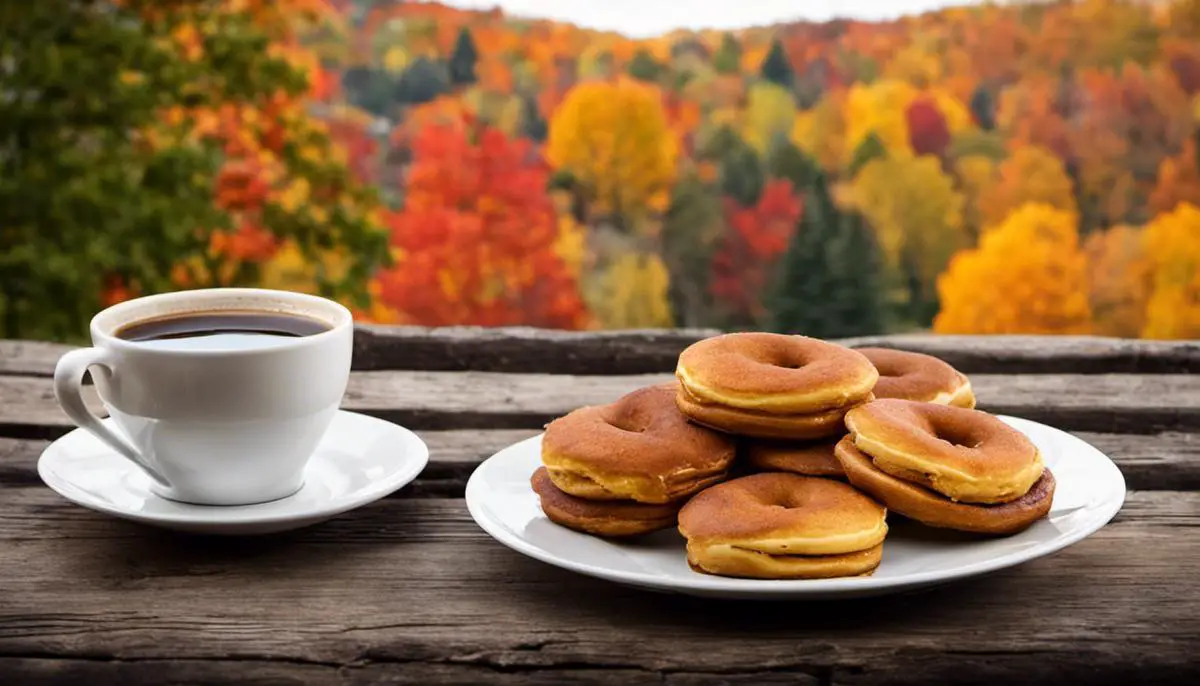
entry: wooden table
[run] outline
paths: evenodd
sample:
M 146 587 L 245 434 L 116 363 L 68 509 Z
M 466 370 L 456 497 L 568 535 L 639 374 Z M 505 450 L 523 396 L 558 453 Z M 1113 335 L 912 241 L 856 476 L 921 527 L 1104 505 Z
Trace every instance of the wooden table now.
M 705 332 L 578 334 L 529 331 L 361 329 L 356 338 L 355 369 L 344 406 L 416 428 L 432 449 L 430 466 L 412 486 L 376 504 L 304 531 L 269 538 L 233 539 L 190 537 L 118 521 L 67 503 L 39 482 L 34 466 L 47 441 L 71 429 L 53 399 L 49 376 L 63 346 L 0 341 L 0 684 L 204 683 L 233 680 L 243 684 L 478 683 L 521 684 L 925 684 L 929 683 L 1104 684 L 1200 683 L 1200 374 L 1200 345 L 1079 338 L 894 338 L 854 341 L 933 352 L 970 374 L 983 409 L 1027 417 L 1070 430 L 1115 458 L 1132 489 L 1116 520 L 1089 539 L 1056 555 L 992 575 L 912 595 L 834 603 L 720 602 L 637 591 L 580 576 L 524 558 L 488 538 L 469 518 L 462 497 L 465 479 L 480 460 L 578 405 L 607 401 L 672 371 L 678 351 Z

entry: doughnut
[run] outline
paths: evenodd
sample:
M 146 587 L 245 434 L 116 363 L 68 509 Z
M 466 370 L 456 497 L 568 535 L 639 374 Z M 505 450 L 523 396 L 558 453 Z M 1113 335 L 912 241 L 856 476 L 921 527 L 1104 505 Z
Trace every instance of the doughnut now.
M 816 477 L 845 478 L 845 472 L 833 452 L 837 441 L 824 440 L 816 443 L 806 443 L 760 440 L 749 440 L 744 442 L 740 448 L 740 454 L 749 465 L 761 471 L 781 471 Z
M 694 422 L 734 434 L 768 438 L 812 439 L 835 435 L 840 432 L 845 410 L 868 399 L 878 379 L 878 372 L 862 354 L 848 348 L 807 337 L 765 333 L 731 333 L 708 338 L 690 346 L 681 353 L 676 370 L 680 386 L 677 397 L 678 409 Z
M 1025 435 L 986 412 L 935 404 L 882 398 L 847 412 L 845 422 L 855 446 L 868 455 L 876 468 L 894 477 L 923 486 L 952 500 L 970 503 L 992 504 L 1012 501 L 1024 495 L 1040 477 L 1044 467 L 1039 451 Z
M 975 407 L 975 399 L 969 379 L 947 363 L 931 355 L 885 348 L 856 348 L 877 368 L 879 379 L 873 390 L 875 398 L 892 398 L 951 405 L 970 409 Z
M 835 447 L 835 452 L 853 486 L 873 497 L 892 511 L 929 526 L 989 535 L 1007 535 L 1022 531 L 1047 514 L 1051 508 L 1056 482 L 1050 469 L 1044 469 L 1040 477 L 1024 495 L 1007 503 L 992 505 L 957 503 L 927 489 L 883 472 L 872 464 L 870 457 L 856 447 L 852 438 L 847 436 Z
M 677 408 L 694 423 L 734 435 L 764 438 L 803 440 L 819 439 L 844 432 L 844 418 L 847 407 L 810 415 L 777 415 L 704 404 L 697 401 L 686 389 L 681 389 L 676 398 Z
M 683 498 L 724 479 L 735 454 L 734 442 L 730 437 L 691 423 L 679 412 L 675 403 L 676 383 L 639 389 L 610 404 L 580 408 L 548 424 L 542 439 L 542 460 L 555 486 L 571 495 L 590 500 L 632 500 L 642 503 L 666 503 Z
M 706 489 L 689 500 L 679 513 L 679 531 L 687 540 L 688 562 L 695 570 L 716 575 L 772 579 L 795 578 L 821 578 L 870 574 L 879 564 L 887 529 L 885 508 L 848 485 L 835 481 L 776 472 L 740 477 Z
M 539 498 L 542 510 L 550 520 L 562 526 L 586 533 L 604 537 L 626 537 L 644 534 L 675 526 L 680 503 L 648 504 L 631 501 L 592 501 L 573 496 L 557 488 L 551 480 L 546 467 L 539 467 L 531 477 L 531 486 Z

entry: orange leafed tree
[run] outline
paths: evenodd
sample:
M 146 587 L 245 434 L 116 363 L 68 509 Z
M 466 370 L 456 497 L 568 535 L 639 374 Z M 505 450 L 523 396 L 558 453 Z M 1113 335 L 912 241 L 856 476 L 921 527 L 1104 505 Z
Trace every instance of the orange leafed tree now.
M 980 202 L 985 226 L 998 223 L 1018 208 L 1027 203 L 1043 203 L 1068 212 L 1076 212 L 1072 183 L 1061 161 L 1046 149 L 1034 146 L 1021 146 L 999 166 L 999 179 L 983 193 Z
M 405 208 L 387 218 L 397 265 L 379 275 L 375 289 L 385 310 L 373 316 L 386 321 L 424 325 L 470 325 L 497 326 L 522 324 L 558 328 L 581 328 L 586 314 L 575 279 L 554 248 L 560 232 L 547 190 L 548 172 L 526 141 L 509 139 L 498 130 L 468 122 L 460 126 L 434 125 L 421 132 L 413 142 L 414 161 L 409 175 Z
M 1151 208 L 1158 213 L 1170 212 L 1183 201 L 1200 207 L 1200 154 L 1197 150 L 1197 137 L 1187 139 L 1181 152 L 1176 156 L 1163 159 L 1160 163 L 1156 185 L 1149 198 Z
M 1144 326 L 1149 283 L 1142 245 L 1142 232 L 1139 228 L 1126 225 L 1119 225 L 1106 230 L 1093 232 L 1084 243 L 1089 268 L 1090 303 L 1094 320 L 1094 332 L 1099 335 L 1122 337 L 1138 337 Z
M 1143 245 L 1151 275 L 1151 294 L 1147 304 L 1145 325 L 1142 331 L 1143 338 L 1188 339 L 1200 338 L 1200 208 L 1189 203 L 1183 203 L 1172 212 L 1158 216 L 1143 229 Z
M 1088 299 L 1087 262 L 1078 242 L 1075 215 L 1044 204 L 1027 204 L 1015 211 L 1001 224 L 984 235 L 980 247 L 957 254 L 937 284 L 942 308 L 934 322 L 935 331 L 942 333 L 983 334 L 1081 334 L 1090 331 L 1091 314 Z
M 725 199 L 728 231 L 718 244 L 712 260 L 710 290 L 715 299 L 722 303 L 733 313 L 748 315 L 752 321 L 760 321 L 767 314 L 762 301 L 771 269 L 785 249 L 802 211 L 801 201 L 793 194 L 790 182 L 783 180 L 772 180 L 765 185 L 757 205 L 750 208 L 742 208 L 733 200 Z

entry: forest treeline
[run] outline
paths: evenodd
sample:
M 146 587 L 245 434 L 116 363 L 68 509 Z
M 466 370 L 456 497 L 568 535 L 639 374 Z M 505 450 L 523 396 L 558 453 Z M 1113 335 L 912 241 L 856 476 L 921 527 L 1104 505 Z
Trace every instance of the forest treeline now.
M 974 5 L 882 22 L 789 23 L 734 32 L 677 32 L 644 40 L 557 23 L 422 3 L 325 0 L 116 3 L 116 13 L 76 0 L 67 16 L 31 3 L 5 31 L 38 28 L 46 40 L 6 41 L 0 52 L 23 65 L 20 87 L 39 96 L 0 103 L 10 142 L 0 194 L 7 216 L 0 237 L 0 312 L 7 336 L 75 336 L 91 307 L 167 287 L 249 283 L 326 293 L 347 300 L 363 320 L 428 325 L 471 324 L 595 328 L 678 326 L 767 329 L 833 336 L 922 329 L 959 333 L 1087 333 L 1164 338 L 1200 338 L 1200 0 L 1145 3 L 1126 0 Z M 105 87 L 116 88 L 116 100 L 95 101 Z M 85 58 L 104 45 L 107 62 Z M 45 182 L 67 178 L 69 193 Z

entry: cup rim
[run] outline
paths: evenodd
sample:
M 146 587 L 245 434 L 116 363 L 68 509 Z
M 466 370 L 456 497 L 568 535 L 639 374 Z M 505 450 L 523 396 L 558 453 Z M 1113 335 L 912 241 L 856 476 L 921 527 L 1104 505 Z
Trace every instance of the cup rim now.
M 88 323 L 93 345 L 150 355 L 194 357 L 216 357 L 258 355 L 276 353 L 282 350 L 315 345 L 341 334 L 353 325 L 353 316 L 349 309 L 333 300 L 315 295 L 279 289 L 218 287 L 211 288 L 173 291 L 142 296 L 114 304 L 96 313 Z M 106 325 L 108 319 L 119 316 L 129 310 L 137 309 L 156 302 L 167 305 L 181 303 L 206 296 L 241 297 L 248 299 L 261 298 L 312 306 L 334 312 L 331 318 L 320 317 L 332 325 L 328 330 L 269 347 L 244 349 L 180 349 L 149 347 L 117 337 L 114 332 L 126 323 L 140 320 L 135 317 L 111 326 Z M 198 305 L 197 311 L 204 309 Z

